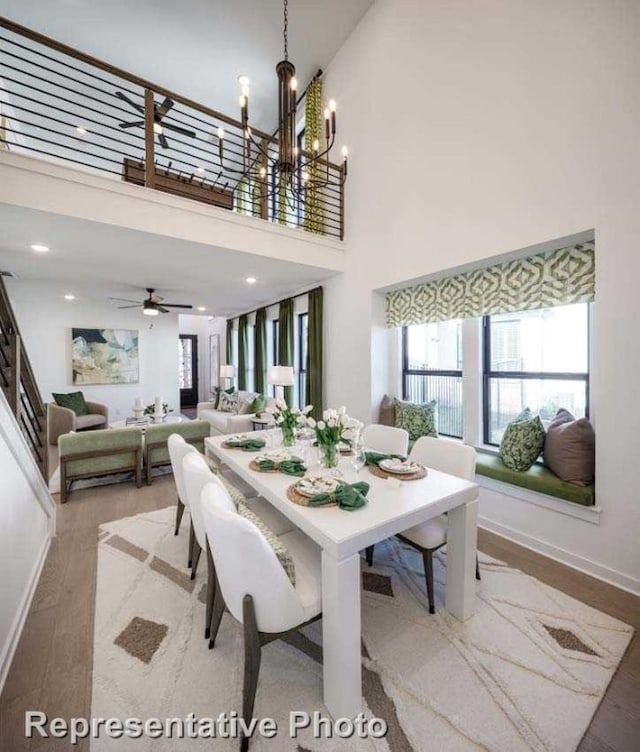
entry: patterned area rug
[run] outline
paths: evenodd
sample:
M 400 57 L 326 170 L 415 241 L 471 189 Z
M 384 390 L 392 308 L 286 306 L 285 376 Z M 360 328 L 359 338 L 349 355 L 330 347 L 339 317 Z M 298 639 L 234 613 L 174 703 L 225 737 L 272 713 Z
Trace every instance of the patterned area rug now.
M 435 573 L 437 614 L 431 617 L 426 610 L 421 556 L 393 539 L 377 546 L 374 567 L 362 566 L 363 686 L 366 715 L 384 718 L 390 727 L 385 739 L 316 739 L 308 729 L 292 740 L 287 733 L 290 709 L 327 712 L 322 703 L 321 620 L 288 641 L 277 641 L 264 648 L 254 715 L 276 719 L 281 733 L 274 739 L 253 738 L 250 749 L 304 752 L 319 750 L 382 750 L 394 752 L 429 752 L 504 751 L 569 752 L 576 749 L 632 637 L 632 628 L 492 558 L 480 555 L 482 580 L 478 585 L 478 613 L 463 625 L 443 610 L 446 552 L 438 553 Z M 188 514 L 178 537 L 173 536 L 174 507 L 105 524 L 100 531 L 94 649 L 92 717 L 183 718 L 192 711 L 199 719 L 240 710 L 243 660 L 242 630 L 228 613 L 224 615 L 215 650 L 209 651 L 203 636 L 206 563 L 203 559 L 196 581 L 191 581 L 185 568 L 188 537 Z M 120 740 L 94 739 L 91 750 L 238 750 L 237 740 L 150 739 Z

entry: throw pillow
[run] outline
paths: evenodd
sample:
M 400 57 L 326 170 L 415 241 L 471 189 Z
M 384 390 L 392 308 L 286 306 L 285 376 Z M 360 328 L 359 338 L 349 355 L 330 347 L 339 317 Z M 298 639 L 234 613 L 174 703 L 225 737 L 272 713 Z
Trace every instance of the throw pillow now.
M 393 426 L 395 425 L 396 409 L 396 400 L 385 394 L 380 405 L 379 412 L 379 423 L 382 425 Z
M 289 551 L 280 540 L 251 509 L 243 503 L 238 503 L 238 513 L 243 517 L 251 522 L 255 525 L 265 538 L 267 542 L 272 548 L 291 583 L 295 586 L 296 578 L 294 561 Z
M 76 392 L 66 394 L 54 393 L 52 395 L 56 404 L 62 407 L 70 408 L 78 416 L 89 415 L 90 413 L 83 394 L 80 390 Z
M 567 409 L 560 409 L 548 427 L 544 445 L 543 457 L 545 465 L 563 480 L 578 485 L 588 485 L 593 482 L 595 471 L 595 434 L 590 421 L 586 418 L 576 419 Z
M 213 397 L 212 401 L 214 404 L 214 409 L 219 409 L 220 394 L 224 393 L 231 394 L 236 390 L 232 387 L 224 391 L 221 386 L 216 386 L 213 390 Z
M 266 409 L 266 398 L 263 394 L 258 394 L 255 398 L 251 404 L 248 411 L 249 413 L 253 413 L 257 415 Z
M 238 391 L 238 414 L 248 414 L 252 412 L 250 408 L 257 396 L 257 393 L 248 391 Z
M 421 404 L 405 402 L 400 400 L 395 400 L 395 426 L 407 430 L 409 434 L 409 440 L 413 442 L 422 436 L 427 436 L 438 437 L 437 424 L 437 404 L 436 400 Z
M 499 455 L 507 468 L 517 471 L 526 471 L 533 465 L 542 451 L 545 438 L 544 428 L 539 416 L 534 416 L 527 407 L 523 412 L 507 425 L 500 446 Z
M 222 412 L 233 413 L 237 413 L 238 403 L 238 393 L 234 392 L 230 394 L 225 391 L 221 392 L 217 409 Z

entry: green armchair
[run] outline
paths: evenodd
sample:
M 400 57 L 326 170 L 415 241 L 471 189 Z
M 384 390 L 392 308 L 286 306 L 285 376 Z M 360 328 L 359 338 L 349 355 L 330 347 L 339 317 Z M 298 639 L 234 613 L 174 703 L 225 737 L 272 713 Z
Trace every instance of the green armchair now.
M 146 479 L 148 486 L 152 481 L 152 468 L 160 466 L 169 465 L 171 461 L 169 455 L 167 444 L 168 437 L 172 434 L 179 434 L 189 443 L 194 445 L 204 455 L 204 439 L 210 435 L 210 424 L 205 419 L 180 423 L 174 423 L 151 425 L 146 428 L 144 443 L 144 460 Z

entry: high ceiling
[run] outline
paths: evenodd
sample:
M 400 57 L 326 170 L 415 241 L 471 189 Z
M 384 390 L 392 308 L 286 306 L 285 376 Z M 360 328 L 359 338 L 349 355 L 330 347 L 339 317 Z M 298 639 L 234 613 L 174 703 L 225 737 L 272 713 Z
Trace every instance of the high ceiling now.
M 275 65 L 283 57 L 282 0 L 106 0 L 0 0 L 0 14 L 28 27 L 234 117 L 239 117 L 238 95 L 239 91 L 238 76 L 244 74 L 251 79 L 251 122 L 262 130 L 273 131 L 277 123 L 277 93 Z M 289 56 L 296 66 L 301 87 L 305 86 L 318 69 L 325 68 L 374 0 L 289 0 Z
M 147 296 L 145 288 L 152 287 L 168 301 L 206 307 L 205 315 L 230 316 L 273 301 L 330 277 L 333 272 L 311 266 L 287 262 L 123 228 L 4 204 L 0 204 L 0 270 L 7 270 L 19 275 L 12 288 L 28 282 L 30 290 L 41 288 L 37 293 L 48 299 L 61 299 L 67 293 L 75 294 L 78 302 L 106 303 L 110 296 L 141 300 Z M 50 252 L 38 254 L 29 247 L 36 242 L 50 247 Z M 250 275 L 258 280 L 253 286 L 245 282 Z

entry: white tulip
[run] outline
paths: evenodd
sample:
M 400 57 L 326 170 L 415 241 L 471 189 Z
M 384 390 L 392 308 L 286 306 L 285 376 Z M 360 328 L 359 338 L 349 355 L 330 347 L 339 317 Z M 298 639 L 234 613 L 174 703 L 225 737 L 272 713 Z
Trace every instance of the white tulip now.
M 305 415 L 308 415 L 313 409 L 313 405 L 307 405 L 304 409 L 303 411 Z
M 346 408 L 345 406 L 341 406 L 338 410 L 338 413 L 341 415 L 346 415 Z
M 324 421 L 320 420 L 322 421 L 318 421 L 317 426 L 317 428 L 321 430 L 325 429 L 326 425 Z
M 307 420 L 307 424 L 312 428 L 314 428 L 316 426 L 316 422 L 314 418 L 310 417 L 308 417 Z

